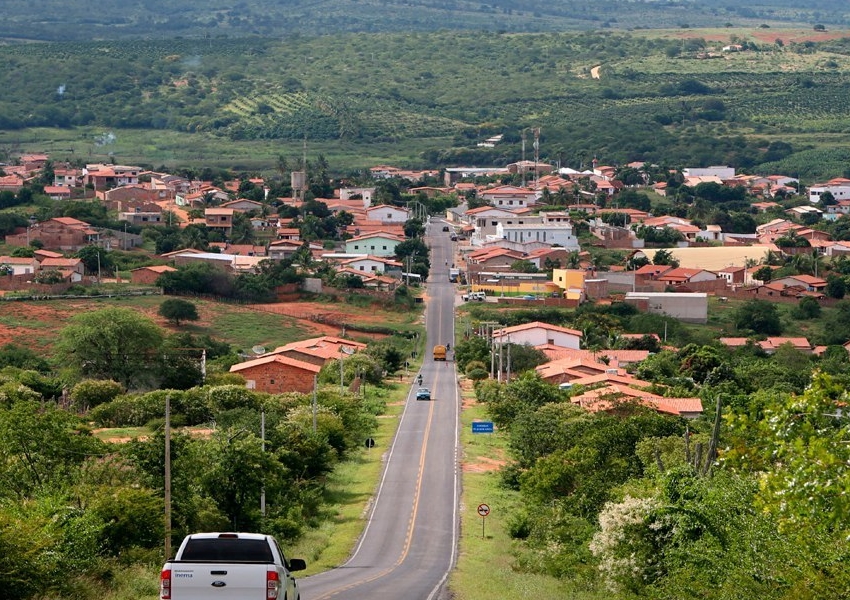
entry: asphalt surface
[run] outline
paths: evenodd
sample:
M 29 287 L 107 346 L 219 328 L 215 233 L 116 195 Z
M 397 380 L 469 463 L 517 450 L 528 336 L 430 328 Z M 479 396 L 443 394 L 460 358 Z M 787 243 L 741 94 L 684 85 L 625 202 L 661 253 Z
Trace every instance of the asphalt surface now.
M 333 598 L 349 600 L 435 600 L 447 597 L 444 585 L 456 559 L 459 518 L 460 475 L 459 470 L 459 437 L 460 398 L 452 351 L 447 362 L 432 361 L 432 346 L 454 342 L 454 286 L 448 280 L 448 267 L 452 262 L 452 243 L 441 222 L 429 223 L 426 240 L 431 248 L 431 268 L 427 288 L 426 311 L 426 355 L 422 366 L 423 386 L 431 389 L 432 401 L 415 400 L 416 383 L 410 389 L 395 438 L 389 448 L 375 448 L 384 452 L 384 471 L 373 501 L 364 531 L 349 560 L 339 568 L 300 580 L 301 600 L 327 600 Z

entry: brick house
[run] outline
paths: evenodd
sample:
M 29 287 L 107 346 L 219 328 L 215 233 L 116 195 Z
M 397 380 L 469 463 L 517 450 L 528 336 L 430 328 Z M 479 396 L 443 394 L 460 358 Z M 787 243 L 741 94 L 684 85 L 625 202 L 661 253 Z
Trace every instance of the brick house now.
M 281 354 L 272 354 L 234 365 L 230 368 L 230 372 L 242 375 L 246 380 L 246 387 L 253 390 L 276 394 L 291 392 L 309 393 L 313 388 L 314 377 L 322 370 L 320 365 L 297 360 Z
M 12 246 L 28 246 L 31 240 L 39 239 L 47 249 L 56 249 L 68 252 L 75 252 L 88 245 L 100 245 L 100 234 L 87 223 L 70 217 L 57 217 L 44 222 L 36 223 L 23 232 L 6 236 L 6 244 Z
M 157 265 L 153 266 L 147 266 L 131 270 L 130 279 L 131 283 L 143 285 L 155 285 L 156 280 L 163 274 L 167 272 L 173 272 L 177 270 L 173 267 L 165 265 Z
M 223 230 L 225 235 L 229 235 L 231 231 L 233 222 L 234 209 L 224 208 L 207 208 L 204 213 L 205 217 L 205 223 L 207 227 L 216 230 Z

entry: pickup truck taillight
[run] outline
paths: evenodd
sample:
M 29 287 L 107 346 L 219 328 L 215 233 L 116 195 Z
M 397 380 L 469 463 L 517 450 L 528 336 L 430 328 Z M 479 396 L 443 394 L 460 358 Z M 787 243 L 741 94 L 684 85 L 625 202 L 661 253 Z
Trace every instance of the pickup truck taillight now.
M 273 570 L 269 570 L 266 577 L 267 585 L 267 600 L 276 600 L 278 597 L 280 586 L 279 576 L 277 572 Z
M 161 573 L 160 594 L 160 600 L 171 600 L 171 569 L 163 569 Z

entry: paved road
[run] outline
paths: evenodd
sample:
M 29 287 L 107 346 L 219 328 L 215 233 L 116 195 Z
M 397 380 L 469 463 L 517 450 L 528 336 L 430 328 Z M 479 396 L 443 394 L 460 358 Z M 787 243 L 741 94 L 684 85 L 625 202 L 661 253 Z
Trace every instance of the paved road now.
M 459 446 L 458 433 L 460 401 L 454 362 L 433 362 L 431 350 L 435 344 L 453 343 L 454 286 L 448 282 L 447 260 L 450 265 L 452 244 L 441 223 L 430 223 L 427 240 L 431 248 L 431 270 L 427 288 L 426 323 L 427 328 L 426 355 L 422 370 L 423 384 L 432 390 L 432 402 L 415 401 L 415 385 L 408 396 L 395 439 L 385 453 L 385 469 L 363 534 L 350 559 L 339 568 L 301 580 L 302 600 L 328 600 L 334 598 L 349 600 L 434 600 L 444 596 L 444 584 L 455 562 L 459 520 Z

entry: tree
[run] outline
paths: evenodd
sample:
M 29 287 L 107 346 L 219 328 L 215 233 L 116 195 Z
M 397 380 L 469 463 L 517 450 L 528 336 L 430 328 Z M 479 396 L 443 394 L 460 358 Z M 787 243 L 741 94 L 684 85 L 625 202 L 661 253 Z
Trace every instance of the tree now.
M 792 316 L 797 319 L 805 320 L 819 318 L 821 311 L 821 307 L 818 301 L 814 297 L 807 296 L 800 299 L 799 303 L 792 311 Z
M 663 249 L 656 251 L 656 252 L 653 258 L 653 265 L 665 265 L 670 266 L 675 268 L 679 266 L 679 262 L 678 261 L 669 250 Z
M 746 302 L 737 309 L 733 315 L 735 326 L 740 330 L 750 330 L 756 333 L 767 335 L 780 335 L 783 329 L 776 304 L 765 300 L 755 299 Z
M 539 271 L 532 261 L 525 259 L 514 261 L 511 265 L 511 271 L 521 273 L 535 273 Z
M 842 299 L 846 292 L 846 283 L 843 277 L 836 275 L 831 275 L 827 278 L 826 295 L 831 298 Z
M 197 321 L 199 317 L 196 306 L 194 303 L 178 298 L 169 298 L 161 303 L 157 313 L 172 322 L 176 326 L 180 327 L 180 321 Z
M 93 245 L 82 247 L 77 253 L 77 257 L 81 259 L 87 272 L 91 274 L 96 274 L 101 271 L 112 272 L 114 265 L 110 254 L 101 247 Z
M 91 312 L 79 314 L 71 318 L 70 323 L 60 331 L 56 349 L 60 361 L 83 376 L 98 379 L 113 379 L 130 388 L 150 381 L 158 371 L 159 349 L 163 341 L 163 333 L 153 321 L 128 308 L 111 307 Z
M 407 238 L 414 238 L 421 237 L 425 232 L 425 228 L 421 220 L 415 218 L 411 218 L 404 223 L 403 228 L 404 233 Z
M 773 268 L 767 265 L 766 265 L 756 270 L 753 274 L 753 279 L 766 283 L 770 281 L 772 277 L 773 272 Z
M 477 336 L 473 336 L 460 342 L 456 345 L 454 350 L 455 360 L 459 370 L 465 371 L 470 362 L 480 362 L 486 365 L 490 365 L 490 348 L 487 340 L 482 337 Z

